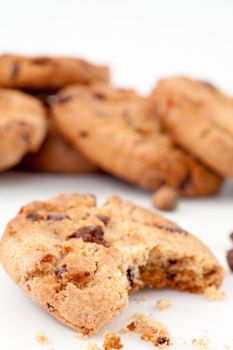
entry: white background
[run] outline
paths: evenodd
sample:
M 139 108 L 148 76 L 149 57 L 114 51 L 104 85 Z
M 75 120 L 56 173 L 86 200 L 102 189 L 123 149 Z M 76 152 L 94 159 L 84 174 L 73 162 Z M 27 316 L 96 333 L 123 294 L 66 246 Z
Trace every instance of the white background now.
M 115 1 L 107 0 L 42 0 L 38 1 L 28 0 L 0 0 L 0 52 L 19 52 L 45 54 L 76 54 L 98 62 L 110 63 L 113 68 L 113 79 L 115 84 L 123 86 L 132 86 L 147 94 L 159 77 L 174 74 L 187 74 L 215 82 L 229 93 L 233 93 L 233 1 L 228 0 L 217 1 L 119 0 Z M 130 306 L 125 314 L 104 329 L 116 331 L 126 325 L 129 316 L 136 311 L 151 313 L 168 327 L 174 342 L 172 349 L 196 349 L 190 343 L 192 338 L 200 338 L 206 331 L 210 339 L 209 349 L 223 350 L 226 345 L 233 347 L 232 314 L 233 306 L 233 276 L 228 270 L 225 259 L 225 252 L 232 246 L 227 236 L 233 229 L 233 182 L 228 182 L 220 196 L 206 199 L 190 200 L 182 200 L 177 211 L 168 216 L 197 235 L 210 246 L 226 269 L 226 277 L 223 289 L 227 295 L 224 301 L 212 303 L 199 296 L 171 291 L 162 291 L 144 292 L 150 295 L 150 301 L 138 303 L 131 298 Z M 36 306 L 13 284 L 1 268 L 0 277 L 0 349 L 9 350 L 34 350 L 51 347 L 60 350 L 86 349 L 87 343 L 74 338 L 74 332 L 59 324 Z M 46 198 L 60 192 L 71 191 L 93 192 L 98 196 L 100 204 L 110 194 L 117 194 L 146 207 L 150 208 L 150 194 L 107 176 L 91 176 L 87 177 L 67 176 L 28 175 L 9 173 L 0 174 L 0 228 L 2 232 L 7 221 L 14 216 L 20 206 L 34 199 Z M 152 349 L 152 347 L 140 341 L 134 336 L 123 336 L 125 349 Z M 157 311 L 154 306 L 156 299 L 166 296 L 170 298 L 173 305 L 171 309 L 162 313 Z M 43 347 L 35 342 L 34 337 L 38 331 L 43 331 L 49 336 L 49 344 Z M 91 340 L 101 344 L 103 330 Z

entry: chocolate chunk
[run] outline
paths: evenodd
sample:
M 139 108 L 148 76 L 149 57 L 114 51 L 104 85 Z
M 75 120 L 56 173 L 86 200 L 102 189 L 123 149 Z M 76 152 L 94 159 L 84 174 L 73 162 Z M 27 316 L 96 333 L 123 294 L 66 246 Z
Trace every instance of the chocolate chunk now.
M 67 266 L 66 264 L 64 265 L 60 268 L 56 268 L 55 271 L 55 275 L 60 278 L 64 277 L 63 276 L 67 271 Z
M 84 130 L 82 130 L 79 134 L 79 136 L 84 138 L 88 136 L 88 132 Z
M 105 94 L 101 92 L 94 92 L 93 95 L 96 99 L 101 99 L 101 100 L 105 99 Z
M 10 78 L 15 79 L 19 76 L 20 71 L 20 67 L 19 63 L 16 62 L 12 64 L 10 74 Z
M 135 322 L 131 322 L 131 323 L 127 325 L 127 327 L 130 331 L 134 331 L 136 328 Z
M 233 249 L 232 249 L 228 251 L 227 254 L 227 261 L 229 266 L 232 271 L 233 271 Z
M 131 287 L 132 287 L 134 283 L 133 280 L 132 276 L 131 271 L 129 268 L 127 271 L 127 277 Z
M 168 263 L 172 265 L 177 263 L 177 260 L 175 259 L 170 259 L 169 258 Z
M 65 214 L 50 214 L 48 215 L 47 215 L 46 219 L 48 220 L 55 221 L 59 221 L 70 218 Z
M 189 172 L 181 182 L 180 181 L 179 188 L 182 190 L 184 190 L 188 188 L 191 182 L 192 176 L 191 178 L 191 173 Z
M 163 345 L 164 344 L 169 345 L 170 341 L 169 338 L 161 336 L 160 335 L 157 339 L 157 345 Z
M 48 57 L 38 57 L 31 59 L 31 61 L 33 64 L 40 65 L 45 65 L 49 63 L 51 63 L 51 59 Z
M 107 225 L 110 219 L 108 216 L 99 214 L 98 216 L 97 214 L 97 218 L 105 224 L 103 225 Z
M 80 227 L 71 237 L 82 238 L 84 242 L 88 242 L 100 244 L 105 245 L 103 228 L 99 225 L 88 225 L 86 226 Z
M 27 214 L 26 219 L 33 221 L 38 221 L 40 219 L 39 214 L 35 212 L 30 212 L 32 213 Z
M 54 311 L 55 310 L 54 306 L 49 303 L 47 303 L 47 307 L 49 311 Z
M 46 100 L 47 105 L 52 105 L 57 104 L 61 103 L 59 104 L 65 103 L 71 100 L 72 98 L 71 96 L 67 95 L 51 95 L 47 97 Z

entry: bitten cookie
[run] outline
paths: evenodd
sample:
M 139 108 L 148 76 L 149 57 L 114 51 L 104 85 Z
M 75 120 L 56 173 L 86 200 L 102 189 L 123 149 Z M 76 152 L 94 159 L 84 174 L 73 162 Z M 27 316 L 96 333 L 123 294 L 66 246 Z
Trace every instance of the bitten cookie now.
M 23 162 L 23 166 L 30 170 L 37 171 L 53 173 L 81 173 L 92 173 L 97 171 L 97 167 L 91 163 L 85 158 L 68 142 L 58 133 L 56 129 L 53 125 L 52 121 L 50 121 L 50 125 L 48 133 L 46 138 L 40 149 L 36 153 L 32 154 L 26 156 Z
M 39 100 L 16 90 L 0 89 L 0 170 L 4 170 L 9 168 L 18 164 L 26 153 L 36 151 L 42 143 L 47 131 L 47 127 L 46 112 Z
M 233 99 L 225 95 L 210 84 L 206 82 L 196 81 L 188 78 L 180 77 L 161 80 L 152 93 L 151 98 L 152 106 L 161 119 L 164 126 L 169 132 L 177 143 L 185 148 L 196 157 L 200 159 L 217 172 L 226 177 L 233 177 Z
M 16 217 L 8 225 L 0 244 L 0 257 L 4 268 L 14 281 L 36 302 L 56 318 L 65 324 L 87 335 L 93 334 L 118 315 L 126 308 L 128 301 L 128 293 L 147 286 L 158 288 L 172 287 L 176 289 L 202 293 L 210 286 L 220 287 L 223 279 L 223 270 L 208 248 L 196 238 L 175 224 L 144 209 L 124 201 L 117 197 L 110 197 L 102 207 L 96 207 L 95 199 L 92 195 L 65 194 L 44 202 L 36 201 L 22 208 Z
M 75 83 L 88 84 L 94 81 L 98 81 L 109 82 L 109 69 L 107 66 L 95 65 L 79 58 L 69 57 L 48 57 L 50 56 L 42 57 L 31 57 L 15 55 L 2 55 L 0 58 L 0 86 L 5 87 L 30 88 L 38 89 L 39 88 L 60 88 L 68 84 Z
M 163 184 L 167 184 L 177 189 L 180 194 L 190 196 L 205 195 L 217 192 L 221 183 L 221 179 L 203 165 L 196 161 L 186 153 L 174 145 L 169 135 L 162 131 L 158 119 L 151 111 L 147 99 L 130 90 L 112 88 L 102 84 L 96 84 L 89 87 L 73 86 L 63 89 L 60 94 L 60 99 L 53 105 L 52 114 L 58 130 L 79 150 L 89 159 L 110 173 L 128 181 L 149 189 L 155 190 Z

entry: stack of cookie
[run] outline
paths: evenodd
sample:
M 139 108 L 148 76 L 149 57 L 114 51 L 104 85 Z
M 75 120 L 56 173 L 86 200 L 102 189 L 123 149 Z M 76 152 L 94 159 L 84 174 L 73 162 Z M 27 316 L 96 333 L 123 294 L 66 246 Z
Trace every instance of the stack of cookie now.
M 157 190 L 164 186 L 174 189 L 179 194 L 185 196 L 195 196 L 215 194 L 220 187 L 223 177 L 233 177 L 233 101 L 208 83 L 196 81 L 185 78 L 173 78 L 161 81 L 149 97 L 141 96 L 135 91 L 112 87 L 109 82 L 109 67 L 94 65 L 77 58 L 51 57 L 37 57 L 33 58 L 7 55 L 0 57 L 0 110 L 1 116 L 0 143 L 0 170 L 7 169 L 18 164 L 26 154 L 31 153 L 24 158 L 24 164 L 27 168 L 40 171 L 67 173 L 81 173 L 94 172 L 99 168 L 115 176 L 153 191 Z

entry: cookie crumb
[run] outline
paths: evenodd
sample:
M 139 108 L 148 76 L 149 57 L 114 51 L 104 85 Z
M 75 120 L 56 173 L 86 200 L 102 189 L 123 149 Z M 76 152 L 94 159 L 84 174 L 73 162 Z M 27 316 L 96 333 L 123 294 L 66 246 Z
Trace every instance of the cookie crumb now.
M 233 249 L 232 249 L 228 251 L 226 256 L 228 264 L 232 272 L 233 270 Z
M 81 340 L 85 340 L 89 337 L 87 335 L 80 333 L 76 333 L 75 336 L 77 339 Z
M 164 349 L 171 345 L 171 341 L 170 336 L 165 326 L 164 326 L 159 322 L 152 318 L 142 314 L 136 314 L 134 315 L 133 316 L 133 320 L 127 327 L 130 331 L 134 331 L 140 334 L 141 335 L 141 339 L 147 341 L 151 342 L 153 345 L 158 347 L 162 349 Z
M 36 336 L 35 338 L 38 343 L 42 345 L 47 344 L 48 342 L 48 338 L 45 333 L 41 332 L 39 332 Z
M 101 350 L 101 348 L 99 346 L 94 343 L 89 343 L 87 349 L 90 350 Z
M 210 349 L 209 348 L 209 340 L 207 336 L 203 336 L 199 339 L 194 339 L 192 340 L 192 344 L 196 346 L 201 349 L 206 350 Z
M 122 345 L 120 336 L 116 335 L 114 332 L 105 332 L 104 335 L 104 339 L 103 348 L 106 350 L 119 349 L 123 348 L 123 345 Z
M 171 211 L 175 210 L 177 206 L 178 196 L 176 190 L 168 186 L 161 186 L 152 196 L 152 203 L 154 207 L 155 208 L 161 210 L 167 211 Z
M 170 308 L 171 307 L 171 303 L 169 299 L 165 298 L 161 298 L 163 299 L 159 299 L 156 303 L 156 307 L 160 310 L 158 311 L 164 311 Z
M 142 295 L 141 297 L 140 295 L 139 301 L 148 301 L 150 299 L 148 295 Z
M 218 290 L 215 286 L 210 286 L 212 287 L 207 288 L 204 293 L 204 296 L 210 301 L 219 301 L 224 299 L 225 297 L 225 293 L 222 291 Z

